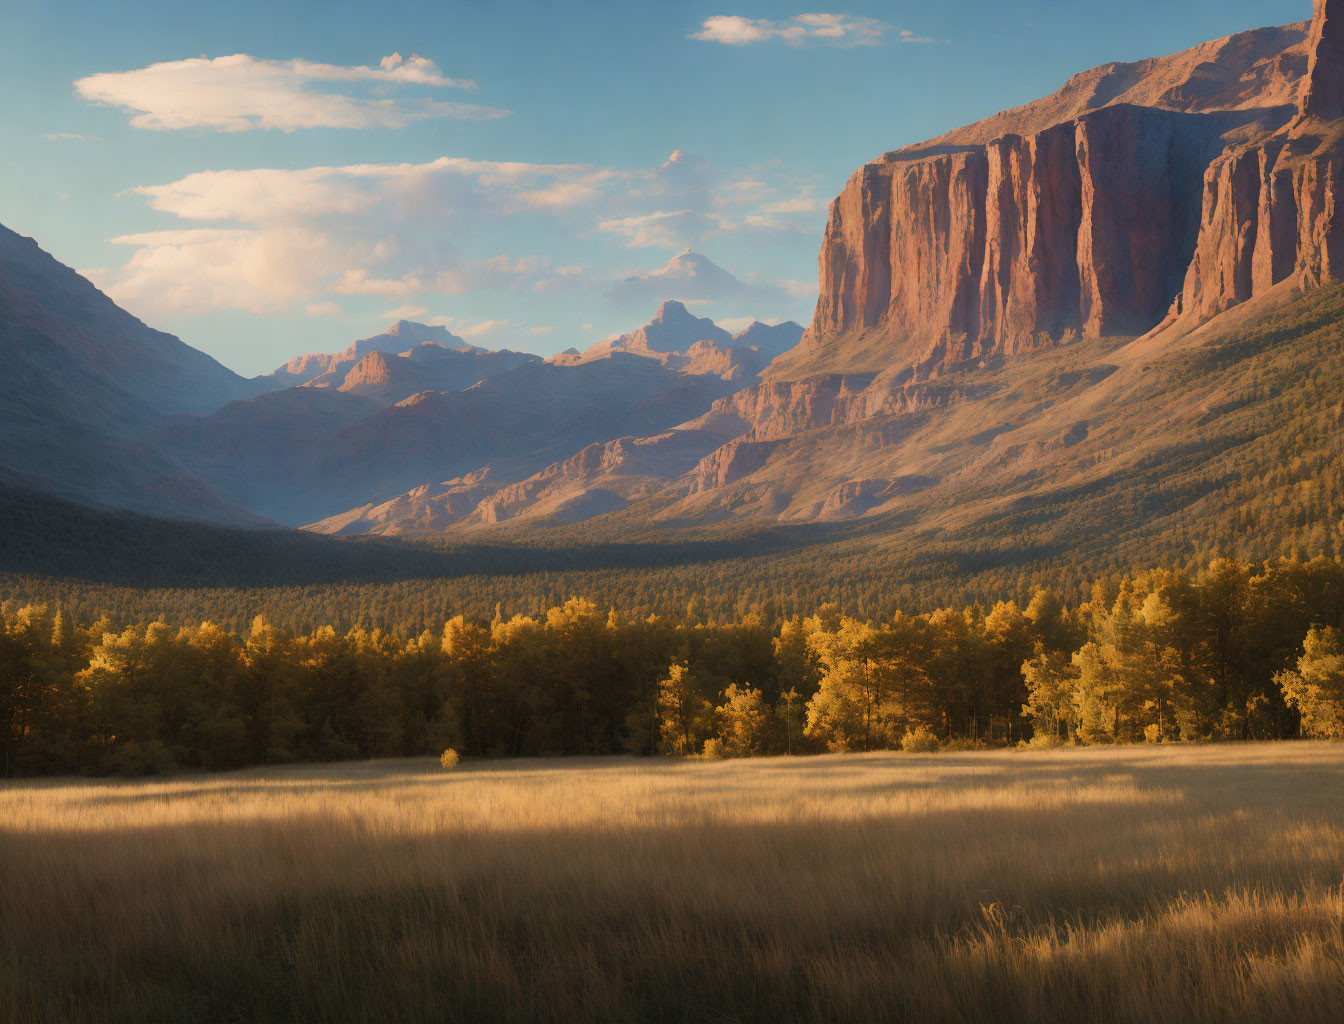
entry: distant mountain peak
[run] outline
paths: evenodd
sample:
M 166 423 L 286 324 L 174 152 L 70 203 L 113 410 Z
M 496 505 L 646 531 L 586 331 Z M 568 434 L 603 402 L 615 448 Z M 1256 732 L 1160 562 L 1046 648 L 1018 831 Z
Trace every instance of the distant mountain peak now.
M 450 332 L 444 325 L 429 325 L 404 319 L 400 319 L 386 329 L 382 334 L 362 341 L 371 341 L 386 337 L 393 337 L 419 344 L 432 343 L 455 349 L 478 349 L 462 338 Z
M 770 356 L 777 356 L 795 347 L 801 341 L 804 331 L 802 326 L 792 321 L 787 321 L 773 325 L 767 324 L 759 320 L 754 320 L 750 325 L 732 337 L 731 348 L 756 347 Z
M 661 303 L 652 322 L 656 324 L 668 324 L 685 323 L 697 320 L 680 300 L 668 299 Z

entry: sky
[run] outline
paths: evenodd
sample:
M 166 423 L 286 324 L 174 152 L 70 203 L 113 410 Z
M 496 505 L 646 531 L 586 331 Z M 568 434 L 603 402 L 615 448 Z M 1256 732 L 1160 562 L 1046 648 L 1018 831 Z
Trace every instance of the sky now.
M 740 329 L 753 319 L 809 321 L 816 298 L 816 260 L 829 202 L 856 168 L 880 154 L 1054 91 L 1073 73 L 1101 64 L 1160 55 L 1247 28 L 1309 19 L 1309 0 L 1134 0 L 1112 5 L 1064 0 L 789 3 L 758 0 L 495 0 L 377 3 L 233 0 L 225 4 L 3 0 L 0 20 L 0 221 L 85 274 L 128 310 L 248 375 L 266 372 L 300 352 L 337 350 L 402 318 L 446 326 L 475 345 L 549 354 L 634 328 L 650 318 L 660 298 L 682 298 L 697 314 Z M 687 278 L 677 257 L 691 248 L 727 272 Z

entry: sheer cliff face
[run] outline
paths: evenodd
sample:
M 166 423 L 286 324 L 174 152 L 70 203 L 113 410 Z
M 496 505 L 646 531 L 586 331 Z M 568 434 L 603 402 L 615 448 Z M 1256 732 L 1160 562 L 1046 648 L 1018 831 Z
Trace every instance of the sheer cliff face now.
M 826 369 L 880 370 L 899 362 L 919 372 L 992 354 L 1007 354 L 1080 335 L 1143 333 L 1165 314 L 1188 266 L 1198 224 L 1200 173 L 1222 146 L 1223 119 L 1124 106 L 1108 108 L 1029 137 L 1010 135 L 969 151 L 869 165 L 853 178 L 833 207 L 821 255 L 820 300 L 806 345 L 813 359 L 837 355 L 842 360 Z
M 796 380 L 815 373 L 878 371 L 900 367 L 921 378 L 948 366 L 1084 337 L 1142 334 L 1162 321 L 1182 293 L 1181 309 L 1209 313 L 1254 292 L 1254 281 L 1282 279 L 1299 260 L 1285 253 L 1283 238 L 1310 238 L 1301 211 L 1318 211 L 1333 187 L 1329 167 L 1303 155 L 1300 141 L 1268 160 L 1260 146 L 1286 132 L 1295 115 L 1337 104 L 1344 57 L 1342 0 L 1320 0 L 1315 23 L 1244 33 L 1166 58 L 1102 68 L 1077 76 L 1056 95 L 861 167 L 833 204 L 820 255 L 820 298 L 812 325 L 799 348 L 778 360 L 768 376 Z M 1257 211 L 1266 192 L 1267 242 L 1236 235 L 1249 210 Z M 1204 268 L 1191 293 L 1188 272 L 1199 261 Z M 1221 219 L 1228 227 L 1209 235 Z M 1240 157 L 1219 156 L 1231 147 Z
M 1301 85 L 1299 107 L 1293 121 L 1264 140 L 1230 147 L 1208 168 L 1204 178 L 1199 242 L 1171 317 L 1176 326 L 1191 328 L 1284 282 L 1306 289 L 1344 276 L 1344 224 L 1336 215 L 1338 189 L 1344 158 L 1344 0 L 1317 0 L 1311 33 L 1309 70 Z

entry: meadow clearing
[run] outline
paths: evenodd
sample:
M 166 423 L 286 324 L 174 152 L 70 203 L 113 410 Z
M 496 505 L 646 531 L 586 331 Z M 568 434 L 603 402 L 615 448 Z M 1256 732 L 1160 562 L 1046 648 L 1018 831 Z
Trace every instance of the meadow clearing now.
M 1344 977 L 1344 745 L 1305 742 L 698 761 L 634 760 L 467 762 L 451 773 L 428 760 L 250 771 L 139 782 L 71 780 L 7 782 L 0 789 L 0 1018 L 9 1021 L 1135 1021 L 1339 1019 Z

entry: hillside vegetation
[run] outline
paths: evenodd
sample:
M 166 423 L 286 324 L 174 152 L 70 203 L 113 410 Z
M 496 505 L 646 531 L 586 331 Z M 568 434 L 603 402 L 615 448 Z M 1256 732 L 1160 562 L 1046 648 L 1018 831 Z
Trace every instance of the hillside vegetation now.
M 754 615 L 731 625 L 708 625 L 693 615 L 640 617 L 575 599 L 541 614 L 474 623 L 459 615 L 417 635 L 329 625 L 299 636 L 257 618 L 244 636 L 214 626 L 78 624 L 44 606 L 0 607 L 0 736 L 5 774 L 84 772 L 136 775 L 188 768 L 222 769 L 262 763 L 434 754 L 449 749 L 473 756 L 651 754 L 739 756 L 828 750 L 927 749 L 943 745 L 1167 742 L 1344 735 L 1344 564 L 1323 559 L 1307 563 L 1283 561 L 1257 571 L 1235 562 L 1219 561 L 1193 576 L 1161 571 L 1094 585 L 1088 602 L 1070 609 L 1049 591 L 1039 591 L 1024 608 L 1010 601 L 862 622 L 830 606 L 771 628 Z

